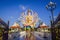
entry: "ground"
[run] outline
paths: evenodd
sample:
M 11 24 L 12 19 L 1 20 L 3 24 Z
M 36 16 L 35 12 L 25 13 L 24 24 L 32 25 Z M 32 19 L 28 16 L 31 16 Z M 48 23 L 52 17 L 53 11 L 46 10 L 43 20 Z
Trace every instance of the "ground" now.
M 46 33 L 42 32 L 36 32 L 38 31 L 30 32 L 31 33 L 24 31 L 20 32 L 16 32 L 9 34 L 9 40 L 51 40 L 51 33 L 45 32 Z M 29 36 L 30 33 L 30 38 Z

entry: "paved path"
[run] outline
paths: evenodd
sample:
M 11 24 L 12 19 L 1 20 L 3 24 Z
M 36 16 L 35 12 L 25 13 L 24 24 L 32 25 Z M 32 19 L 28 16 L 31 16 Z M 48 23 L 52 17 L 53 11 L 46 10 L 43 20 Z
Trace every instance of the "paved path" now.
M 30 40 L 51 40 L 51 34 L 50 33 L 45 33 L 46 34 L 48 35 L 46 36 L 48 37 L 44 38 L 44 33 L 41 33 L 43 32 L 38 32 L 34 31 L 36 32 L 31 32 L 31 35 Z M 9 40 L 27 40 L 26 37 L 27 33 L 24 31 L 22 32 L 17 32 L 9 34 Z

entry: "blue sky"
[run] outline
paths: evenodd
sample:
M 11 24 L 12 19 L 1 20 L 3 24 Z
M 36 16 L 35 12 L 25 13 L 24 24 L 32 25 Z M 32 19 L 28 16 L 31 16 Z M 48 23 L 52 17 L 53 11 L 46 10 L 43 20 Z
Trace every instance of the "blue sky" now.
M 51 14 L 46 8 L 45 6 L 50 2 L 50 0 L 0 0 L 0 18 L 2 18 L 6 23 L 9 19 L 10 23 L 11 26 L 16 20 L 17 22 L 17 20 L 20 16 L 21 13 L 28 9 L 30 9 L 34 11 L 34 12 L 38 12 L 37 13 L 39 17 L 39 19 L 40 17 L 42 21 L 48 25 L 49 25 L 49 21 L 50 21 L 49 17 Z M 59 14 L 60 10 L 60 0 L 55 0 L 51 1 L 57 3 L 56 4 L 56 9 L 54 11 L 54 17 L 55 17 Z

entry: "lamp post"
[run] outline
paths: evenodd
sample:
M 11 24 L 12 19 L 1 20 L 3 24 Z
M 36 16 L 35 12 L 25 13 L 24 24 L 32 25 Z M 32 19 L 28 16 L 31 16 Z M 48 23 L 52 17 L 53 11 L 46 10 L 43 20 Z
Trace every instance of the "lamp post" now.
M 51 2 L 47 5 L 46 6 L 47 10 L 49 10 L 50 11 L 52 16 L 51 15 L 52 19 L 52 24 L 54 21 L 53 12 L 56 7 L 56 3 Z
M 50 2 L 47 6 L 46 4 L 47 11 L 48 9 L 51 13 L 51 22 L 50 20 L 51 24 L 51 30 L 52 40 L 55 40 L 56 36 L 53 34 L 55 34 L 54 23 L 54 18 L 53 14 L 54 10 L 56 7 L 56 3 L 52 2 Z

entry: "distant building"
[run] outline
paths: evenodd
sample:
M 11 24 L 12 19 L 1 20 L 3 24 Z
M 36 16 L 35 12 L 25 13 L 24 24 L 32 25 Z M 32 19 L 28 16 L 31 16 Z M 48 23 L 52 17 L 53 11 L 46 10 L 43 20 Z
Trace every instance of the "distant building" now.
M 40 24 L 40 28 L 48 28 L 48 27 L 44 22 L 41 26 Z
M 19 24 L 15 22 L 10 28 L 11 30 L 11 32 L 15 32 L 20 31 L 20 25 Z
M 48 27 L 44 22 L 42 25 L 38 26 L 38 31 L 44 32 L 48 32 Z

